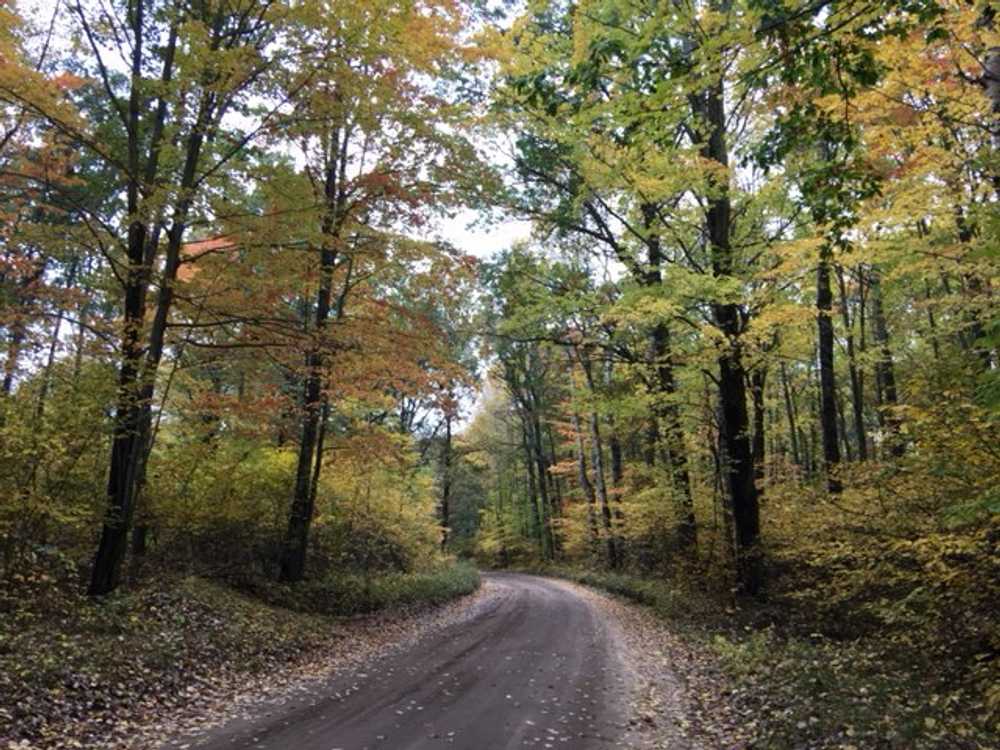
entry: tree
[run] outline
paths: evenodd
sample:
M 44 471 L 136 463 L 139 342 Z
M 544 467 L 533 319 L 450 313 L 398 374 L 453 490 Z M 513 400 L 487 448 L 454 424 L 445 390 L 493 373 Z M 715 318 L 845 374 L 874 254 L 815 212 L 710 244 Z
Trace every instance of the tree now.
M 432 24 L 419 4 L 386 3 L 346 8 L 342 14 L 330 15 L 314 31 L 316 40 L 304 31 L 300 55 L 323 43 L 329 51 L 318 67 L 311 90 L 281 126 L 300 147 L 312 193 L 314 223 L 303 239 L 318 256 L 319 275 L 312 309 L 311 336 L 303 373 L 301 438 L 294 493 L 282 555 L 280 579 L 293 582 L 304 577 L 309 530 L 314 504 L 312 489 L 320 473 L 327 410 L 324 383 L 329 380 L 337 348 L 328 332 L 344 315 L 356 286 L 370 282 L 403 257 L 413 261 L 416 251 L 433 258 L 435 246 L 399 243 L 394 234 L 406 226 L 417 226 L 425 220 L 420 210 L 444 202 L 443 170 L 463 143 L 445 131 L 456 120 L 445 103 L 431 99 L 424 77 L 439 76 L 458 54 L 453 39 L 464 20 L 457 6 L 449 2 L 434 3 L 438 12 Z M 292 90 L 298 85 L 294 78 L 288 84 Z
M 120 284 L 120 345 L 119 390 L 107 486 L 108 510 L 93 568 L 90 594 L 108 594 L 118 583 L 129 529 L 150 448 L 153 398 L 158 370 L 166 344 L 166 330 L 185 236 L 193 218 L 201 213 L 200 196 L 226 176 L 230 162 L 257 135 L 268 114 L 234 139 L 221 139 L 229 114 L 248 113 L 247 105 L 263 88 L 271 72 L 283 63 L 273 43 L 289 10 L 281 3 L 239 3 L 226 15 L 209 5 L 189 6 L 133 0 L 123 3 L 117 18 L 110 9 L 82 2 L 65 7 L 65 20 L 81 40 L 79 73 L 93 83 L 93 120 L 82 119 L 66 97 L 51 96 L 51 87 L 36 74 L 2 81 L 3 95 L 64 135 L 71 144 L 94 154 L 123 186 L 124 202 L 87 219 Z M 114 35 L 129 41 L 127 54 L 115 55 Z M 148 299 L 155 290 L 152 317 L 147 326 Z M 222 141 L 227 145 L 217 149 L 211 146 Z

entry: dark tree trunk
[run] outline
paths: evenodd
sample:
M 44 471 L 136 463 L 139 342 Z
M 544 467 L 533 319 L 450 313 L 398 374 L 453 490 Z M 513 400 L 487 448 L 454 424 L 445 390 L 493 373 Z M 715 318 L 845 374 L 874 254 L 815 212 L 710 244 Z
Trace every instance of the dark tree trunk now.
M 329 400 L 324 398 L 320 416 L 319 431 L 316 444 L 316 457 L 314 463 L 311 480 L 311 485 L 310 489 L 311 501 L 314 507 L 317 500 L 322 469 L 326 436 L 328 428 L 330 408 Z
M 552 498 L 553 503 L 552 508 L 553 516 L 557 518 L 562 516 L 563 498 L 562 482 L 559 476 L 550 471 Z M 546 435 L 549 449 L 547 461 L 550 467 L 555 466 L 558 462 L 558 458 L 556 445 L 551 425 L 546 424 Z
M 655 466 L 656 462 L 657 447 L 660 445 L 660 430 L 655 417 L 650 417 L 646 422 L 642 444 L 642 459 L 646 466 L 651 468 Z
M 332 296 L 332 276 L 336 258 L 334 249 L 323 248 L 321 252 L 321 280 L 318 292 L 315 319 L 316 340 L 306 358 L 306 374 L 303 387 L 301 434 L 294 490 L 280 563 L 279 580 L 286 582 L 298 582 L 304 578 L 309 532 L 314 511 L 312 487 L 323 406 L 323 345 L 321 337 L 329 315 Z
M 896 457 L 902 456 L 905 451 L 905 445 L 901 437 L 899 418 L 895 411 L 898 401 L 893 359 L 889 339 L 889 335 L 883 307 L 880 276 L 877 269 L 871 269 L 871 291 L 873 336 L 878 352 L 878 357 L 875 366 L 877 379 L 880 385 L 883 421 L 888 430 L 889 448 L 890 454 Z
M 602 438 L 600 433 L 599 420 L 596 413 L 591 413 L 590 422 L 592 458 L 594 469 L 596 492 L 600 505 L 601 517 L 606 537 L 606 542 L 609 566 L 613 569 L 618 568 L 617 547 L 612 521 L 612 516 L 605 479 L 605 475 Z
M 25 337 L 23 325 L 17 324 L 12 327 L 9 337 L 7 352 L 4 364 L 4 375 L 2 383 L 2 390 L 3 394 L 8 396 L 12 393 L 14 380 L 17 368 L 17 364 Z
M 594 488 L 589 479 L 587 468 L 584 441 L 580 421 L 577 413 L 573 412 L 571 417 L 575 438 L 575 445 L 577 457 L 578 481 L 587 503 L 588 521 L 592 546 L 596 548 L 599 541 L 599 535 L 596 512 L 596 497 Z
M 545 522 L 543 529 L 548 545 L 550 556 L 555 556 L 557 547 L 551 521 L 552 517 L 552 501 L 550 496 L 548 463 L 544 448 L 540 420 L 538 414 L 534 409 L 537 403 L 532 399 L 533 409 L 531 413 L 532 423 L 531 433 L 532 437 L 532 448 L 537 468 L 539 501 L 544 510 L 543 514 Z
M 599 502 L 603 526 L 606 534 L 606 541 L 609 566 L 614 569 L 618 567 L 617 543 L 612 522 L 612 514 L 606 482 L 603 442 L 600 431 L 600 421 L 596 412 L 591 412 L 590 419 L 591 447 L 597 498 Z M 593 374 L 592 365 L 587 352 L 578 349 L 576 353 L 580 362 L 588 388 L 592 394 L 597 394 L 597 389 Z
M 442 550 L 446 549 L 449 537 L 450 510 L 452 482 L 452 417 L 448 413 L 445 417 L 445 434 L 442 455 L 442 491 L 441 502 Z
M 766 438 L 765 429 L 766 415 L 765 400 L 766 370 L 762 365 L 754 369 L 751 375 L 750 381 L 753 406 L 753 438 L 752 445 L 754 469 L 754 475 L 759 494 L 763 492 L 762 485 L 765 475 L 765 442 Z
M 326 370 L 325 353 L 327 343 L 324 338 L 332 311 L 341 316 L 350 281 L 346 279 L 343 292 L 334 307 L 333 289 L 334 275 L 338 259 L 338 247 L 345 214 L 347 151 L 350 140 L 350 130 L 334 127 L 331 136 L 331 147 L 324 167 L 323 198 L 325 213 L 321 229 L 324 243 L 319 251 L 320 273 L 314 320 L 314 338 L 305 359 L 305 377 L 302 388 L 302 407 L 301 434 L 294 489 L 280 562 L 279 581 L 294 583 L 303 580 L 305 573 L 310 528 L 315 509 L 314 486 L 318 486 L 322 461 L 320 442 L 325 431 L 326 398 L 323 391 Z
M 789 438 L 790 447 L 792 451 L 793 461 L 796 465 L 802 465 L 803 462 L 800 453 L 798 430 L 796 422 L 796 414 L 790 386 L 785 365 L 782 361 L 780 367 L 780 371 L 786 416 L 788 422 Z
M 144 556 L 148 548 L 149 527 L 147 524 L 137 523 L 132 534 L 132 555 L 138 557 Z
M 820 380 L 820 418 L 822 433 L 824 461 L 828 490 L 832 493 L 839 493 L 842 488 L 837 472 L 841 460 L 837 419 L 836 388 L 834 366 L 834 336 L 832 316 L 832 296 L 830 275 L 832 248 L 826 244 L 821 251 L 817 269 L 817 292 L 816 296 L 818 336 L 818 356 Z
M 98 596 L 108 594 L 118 585 L 137 497 L 145 477 L 146 462 L 151 448 L 151 409 L 157 371 L 164 351 L 166 332 L 189 214 L 193 206 L 202 149 L 213 128 L 217 128 L 226 109 L 216 93 L 205 88 L 200 95 L 195 121 L 184 143 L 184 158 L 178 183 L 180 197 L 172 208 L 161 280 L 148 340 L 143 340 L 147 296 L 165 222 L 164 213 L 150 226 L 133 217 L 128 230 L 127 247 L 128 267 L 125 274 L 123 324 L 118 390 L 107 491 L 107 510 L 91 576 L 89 595 Z M 147 137 L 140 126 L 143 69 L 144 5 L 137 2 L 129 18 L 133 34 L 131 81 L 127 115 L 128 133 L 127 160 L 128 164 L 127 203 L 129 217 L 139 216 L 142 185 L 158 180 L 160 152 L 165 134 L 167 111 L 166 98 L 160 97 L 148 136 L 148 152 L 144 166 L 140 164 L 140 150 Z M 166 44 L 161 79 L 166 84 L 172 80 L 177 34 L 176 18 Z M 224 40 L 220 30 L 225 19 L 216 14 L 211 31 L 210 51 L 217 52 Z M 226 37 L 226 44 L 239 44 L 240 35 Z
M 761 585 L 762 571 L 758 546 L 760 533 L 759 502 L 754 476 L 753 455 L 750 440 L 750 422 L 747 409 L 746 374 L 742 359 L 742 312 L 736 302 L 716 301 L 712 306 L 715 324 L 725 337 L 723 348 L 718 358 L 720 409 L 720 440 L 728 496 L 731 503 L 738 572 L 741 586 L 748 593 L 755 593 Z M 731 205 L 727 181 L 714 185 L 714 195 L 709 199 L 706 224 L 714 276 L 720 280 L 733 280 L 735 273 L 735 260 L 731 242 Z M 726 143 L 726 116 L 723 84 L 720 80 L 702 95 L 693 97 L 695 106 L 711 129 L 702 145 L 702 156 L 724 167 L 728 167 L 728 151 Z
M 528 498 L 531 515 L 535 522 L 535 528 L 540 549 L 543 559 L 548 559 L 550 555 L 547 541 L 545 512 L 543 504 L 539 502 L 535 472 L 535 464 L 529 431 L 529 424 L 526 417 L 522 417 L 522 445 L 525 457 L 525 464 L 527 476 L 528 492 Z
M 125 302 L 125 332 L 122 344 L 122 363 L 119 375 L 118 396 L 112 440 L 111 462 L 107 487 L 108 507 L 92 572 L 89 590 L 91 597 L 109 593 L 118 586 L 121 563 L 124 558 L 128 530 L 133 510 L 133 491 L 135 487 L 140 438 L 139 433 L 143 410 L 136 387 L 141 356 L 139 336 L 144 320 L 146 284 L 140 280 L 141 266 L 135 264 L 134 247 L 139 244 L 141 261 L 142 236 L 135 237 L 141 231 L 134 228 L 130 230 L 130 262 L 134 264 L 129 268 Z
M 614 432 L 614 428 L 612 425 L 612 433 L 609 439 L 609 449 L 611 461 L 611 477 L 616 493 L 620 492 L 624 476 L 623 467 L 624 463 L 621 443 L 618 437 Z
M 622 528 L 624 517 L 622 509 L 622 500 L 621 496 L 624 477 L 623 468 L 623 455 L 622 446 L 614 427 L 613 422 L 610 427 L 609 448 L 612 488 L 609 489 L 609 499 L 612 505 L 612 512 L 618 528 Z M 625 540 L 619 536 L 616 536 L 617 552 L 616 556 L 619 566 L 625 565 Z

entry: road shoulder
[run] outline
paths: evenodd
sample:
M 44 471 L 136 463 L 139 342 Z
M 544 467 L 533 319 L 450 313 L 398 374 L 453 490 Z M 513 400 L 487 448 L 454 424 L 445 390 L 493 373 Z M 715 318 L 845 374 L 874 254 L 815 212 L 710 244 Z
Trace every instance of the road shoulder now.
M 209 733 L 225 725 L 252 724 L 258 717 L 279 715 L 316 702 L 328 689 L 334 679 L 361 673 L 373 662 L 414 647 L 424 639 L 478 617 L 495 605 L 502 591 L 485 578 L 478 590 L 446 604 L 412 613 L 387 613 L 338 621 L 326 645 L 302 655 L 286 669 L 259 675 L 248 681 L 230 682 L 213 686 L 179 712 L 164 720 L 140 728 L 135 736 L 107 745 L 118 750 L 137 750 L 157 747 L 168 750 L 192 747 Z

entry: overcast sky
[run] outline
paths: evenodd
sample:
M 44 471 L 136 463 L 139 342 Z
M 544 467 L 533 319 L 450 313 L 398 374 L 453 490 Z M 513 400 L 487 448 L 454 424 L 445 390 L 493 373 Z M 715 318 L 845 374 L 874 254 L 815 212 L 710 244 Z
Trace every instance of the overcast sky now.
M 485 259 L 521 240 L 527 239 L 530 233 L 530 226 L 528 222 L 507 220 L 487 227 L 481 226 L 471 226 L 477 219 L 476 211 L 466 210 L 453 219 L 442 221 L 436 232 L 440 238 L 447 241 L 460 250 L 481 259 Z

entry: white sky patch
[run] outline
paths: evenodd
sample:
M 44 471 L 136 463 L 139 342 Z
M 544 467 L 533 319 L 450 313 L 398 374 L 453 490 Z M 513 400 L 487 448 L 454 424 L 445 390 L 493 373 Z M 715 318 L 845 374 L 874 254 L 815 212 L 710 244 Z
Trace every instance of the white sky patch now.
M 471 209 L 464 209 L 450 219 L 444 219 L 438 222 L 432 233 L 435 237 L 448 242 L 459 250 L 482 260 L 487 260 L 516 243 L 528 239 L 531 229 L 530 222 L 512 219 L 506 219 L 483 224 L 479 213 Z

